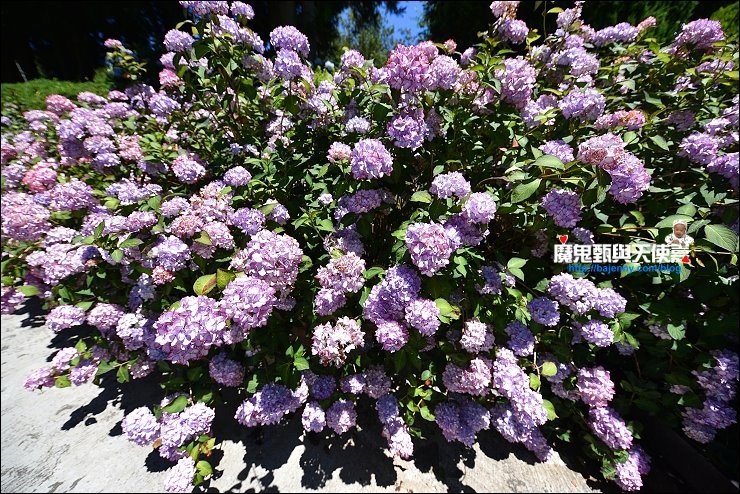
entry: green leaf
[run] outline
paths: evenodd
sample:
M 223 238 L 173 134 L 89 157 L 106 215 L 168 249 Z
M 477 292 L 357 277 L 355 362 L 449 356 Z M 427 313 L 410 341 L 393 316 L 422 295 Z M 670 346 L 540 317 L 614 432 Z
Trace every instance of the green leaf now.
M 216 274 L 217 286 L 222 290 L 233 280 L 236 278 L 236 274 L 230 271 L 226 270 L 218 269 Z
M 541 179 L 538 178 L 528 182 L 521 183 L 514 188 L 512 192 L 511 199 L 511 203 L 517 203 L 525 200 L 534 194 L 541 183 Z
M 544 399 L 543 402 L 543 407 L 547 410 L 548 416 L 548 420 L 553 420 L 557 418 L 558 416 L 555 411 L 554 405 L 548 400 Z
M 685 336 L 685 330 L 683 325 L 680 326 L 669 323 L 667 327 L 668 332 L 674 340 L 682 340 Z
M 93 306 L 95 302 L 93 301 L 82 301 L 75 304 L 76 307 L 81 308 L 86 311 L 87 311 Z
M 204 477 L 206 477 L 210 475 L 212 475 L 213 471 L 211 466 L 210 463 L 204 460 L 201 460 L 196 463 L 196 469 L 198 473 Z
M 121 365 L 118 369 L 116 376 L 117 381 L 120 383 L 128 382 L 130 379 L 130 377 L 128 369 L 125 365 Z
M 410 201 L 415 202 L 427 203 L 428 204 L 433 202 L 433 199 L 430 193 L 426 191 L 417 191 L 411 196 Z
M 318 229 L 322 231 L 334 232 L 335 230 L 333 223 L 328 219 L 324 218 L 325 219 L 322 219 L 316 223 Z
M 68 375 L 64 375 L 60 376 L 57 376 L 53 379 L 55 379 L 54 386 L 58 388 L 65 388 L 71 386 L 71 383 Z
M 259 385 L 259 380 L 256 374 L 253 374 L 247 384 L 246 389 L 248 393 L 252 394 L 256 393 L 257 390 Z
M 295 368 L 297 371 L 301 371 L 308 370 L 310 367 L 308 360 L 304 357 L 298 357 L 294 360 L 293 364 Z
M 31 285 L 23 285 L 16 288 L 17 291 L 28 297 L 35 296 L 39 294 L 40 293 L 39 289 L 35 286 Z
M 523 271 L 519 268 L 510 268 L 509 271 L 512 275 L 521 280 L 524 281 L 524 275 Z
M 161 203 L 161 197 L 159 196 L 155 196 L 150 198 L 147 202 L 148 206 L 153 210 L 158 211 Z
M 199 237 L 194 239 L 194 241 L 205 245 L 212 245 L 212 241 L 208 233 L 204 231 L 202 231 Z
M 99 376 L 108 372 L 109 372 L 115 368 L 116 366 L 107 361 L 104 361 L 99 364 L 95 376 Z
M 193 285 L 193 289 L 196 295 L 204 295 L 210 292 L 217 284 L 217 274 L 211 274 L 209 275 L 205 275 L 198 278 Z
M 111 254 L 111 258 L 114 262 L 119 263 L 121 262 L 124 256 L 124 253 L 119 249 L 115 249 Z
M 542 375 L 549 377 L 553 376 L 557 374 L 557 366 L 552 362 L 547 361 L 543 363 L 541 370 Z
M 178 413 L 182 411 L 187 407 L 188 403 L 188 398 L 184 395 L 179 395 L 173 402 L 166 406 L 162 408 L 162 411 L 170 413 Z
M 659 136 L 650 136 L 650 140 L 655 143 L 658 147 L 666 151 L 669 151 L 668 143 L 667 142 L 663 137 Z
M 534 390 L 538 390 L 539 389 L 541 385 L 541 381 L 539 377 L 534 373 L 530 373 L 529 376 L 529 384 L 530 388 Z
M 364 271 L 363 275 L 366 280 L 368 280 L 381 274 L 385 271 L 382 267 L 375 266 L 368 269 Z
M 659 222 L 655 226 L 658 228 L 673 228 L 673 221 L 680 219 L 684 220 L 688 222 L 692 220 L 692 217 L 684 214 L 676 214 L 667 217 Z
M 429 410 L 428 406 L 425 405 L 420 408 L 419 411 L 422 418 L 428 421 L 434 422 L 436 419 L 435 415 Z
M 738 252 L 738 235 L 732 230 L 723 225 L 709 224 L 704 227 L 705 238 L 713 244 L 730 252 Z
M 509 269 L 516 268 L 520 268 L 524 266 L 527 262 L 527 260 L 525 259 L 520 258 L 516 257 L 512 257 L 507 263 L 507 268 Z
M 188 368 L 187 374 L 186 372 L 188 380 L 193 382 L 197 381 L 204 375 L 204 371 L 202 367 L 193 367 L 189 369 Z
M 541 167 L 547 168 L 560 169 L 564 169 L 564 163 L 558 158 L 552 155 L 545 154 L 535 160 L 534 164 Z
M 124 248 L 135 247 L 142 244 L 143 240 L 136 238 L 130 238 L 120 243 L 119 247 L 122 249 Z

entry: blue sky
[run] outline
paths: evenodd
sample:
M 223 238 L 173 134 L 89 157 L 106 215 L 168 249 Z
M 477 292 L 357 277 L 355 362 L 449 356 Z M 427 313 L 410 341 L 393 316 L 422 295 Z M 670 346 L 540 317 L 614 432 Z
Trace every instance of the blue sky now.
M 413 38 L 417 41 L 421 41 L 420 35 L 422 30 L 418 25 L 423 15 L 424 1 L 398 1 L 399 7 L 405 7 L 405 12 L 401 15 L 389 15 L 383 10 L 386 22 L 395 28 L 397 36 L 399 29 L 410 29 Z

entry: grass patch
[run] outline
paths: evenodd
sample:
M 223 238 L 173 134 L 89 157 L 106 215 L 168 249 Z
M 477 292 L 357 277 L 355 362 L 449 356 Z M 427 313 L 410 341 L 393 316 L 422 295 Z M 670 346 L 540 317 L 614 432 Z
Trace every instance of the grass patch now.
M 105 69 L 101 69 L 96 72 L 95 78 L 91 81 L 77 82 L 43 79 L 37 79 L 20 83 L 0 83 L 0 98 L 3 107 L 8 104 L 16 105 L 19 112 L 35 109 L 45 109 L 45 98 L 52 94 L 59 94 L 74 100 L 80 92 L 87 91 L 103 96 L 107 95 L 112 86 L 106 74 Z

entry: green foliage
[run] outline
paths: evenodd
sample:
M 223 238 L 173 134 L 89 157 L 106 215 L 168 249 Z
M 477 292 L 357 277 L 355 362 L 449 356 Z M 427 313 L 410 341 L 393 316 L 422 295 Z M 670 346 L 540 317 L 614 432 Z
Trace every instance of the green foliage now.
M 112 86 L 107 77 L 105 70 L 101 69 L 96 72 L 95 80 L 84 82 L 76 82 L 41 79 L 37 79 L 20 83 L 1 83 L 1 96 L 2 106 L 13 105 L 19 113 L 34 109 L 46 109 L 45 98 L 52 94 L 58 94 L 73 99 L 81 92 L 91 92 L 103 96 L 107 95 Z
M 733 3 L 720 8 L 712 14 L 710 18 L 721 22 L 723 30 L 728 41 L 738 43 L 740 28 L 740 3 L 736 2 L 731 2 Z

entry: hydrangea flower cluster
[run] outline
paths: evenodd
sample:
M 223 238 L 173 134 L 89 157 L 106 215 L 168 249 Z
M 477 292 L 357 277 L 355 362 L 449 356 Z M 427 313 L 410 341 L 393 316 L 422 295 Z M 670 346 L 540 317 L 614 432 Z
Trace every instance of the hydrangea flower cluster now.
M 408 226 L 405 238 L 406 245 L 411 256 L 413 262 L 422 274 L 428 276 L 432 276 L 449 263 L 449 258 L 453 250 L 444 227 L 440 224 L 436 223 L 415 223 Z M 488 214 L 485 212 L 480 215 Z
M 238 422 L 247 427 L 253 427 L 261 425 L 269 425 L 278 423 L 284 415 L 294 412 L 307 401 L 308 393 L 308 387 L 304 382 L 295 392 L 280 384 L 270 383 L 264 386 L 250 398 L 242 403 L 237 410 L 235 417 Z
M 389 449 L 394 456 L 398 456 L 404 459 L 412 458 L 413 454 L 413 443 L 406 424 L 400 416 L 397 399 L 391 394 L 386 394 L 377 399 L 376 408 L 380 421 L 383 426 L 382 436 L 388 441 Z
M 716 364 L 708 370 L 691 372 L 697 377 L 697 382 L 706 395 L 702 408 L 687 407 L 682 413 L 683 423 L 683 429 L 687 436 L 701 443 L 707 443 L 713 440 L 718 430 L 725 428 L 736 422 L 736 410 L 730 405 L 736 394 L 737 382 L 739 378 L 737 353 L 729 350 L 711 352 Z
M 542 198 L 541 205 L 552 218 L 556 225 L 567 228 L 574 227 L 581 219 L 581 215 L 580 196 L 576 192 L 558 189 L 553 189 Z
M 189 362 L 206 356 L 210 348 L 221 344 L 226 325 L 227 318 L 223 309 L 219 308 L 215 300 L 205 296 L 189 296 L 180 300 L 180 305 L 177 309 L 166 311 L 159 316 L 152 328 L 155 336 L 154 341 L 157 349 L 162 352 L 164 358 L 174 363 L 185 364 Z
M 449 441 L 458 441 L 468 447 L 472 447 L 475 441 L 475 436 L 479 431 L 488 429 L 490 425 L 490 413 L 481 405 L 472 400 L 461 397 L 454 401 L 449 401 L 441 403 L 435 408 L 435 415 L 437 424 L 440 428 L 444 437 Z
M 265 281 L 253 276 L 243 276 L 232 281 L 224 288 L 223 295 L 219 305 L 225 316 L 232 320 L 232 324 L 228 331 L 224 333 L 223 338 L 227 344 L 237 343 L 245 339 L 252 329 L 264 326 L 272 312 L 276 302 L 276 290 Z
M 334 325 L 327 323 L 321 324 L 315 327 L 313 331 L 312 342 L 312 353 L 318 356 L 322 364 L 326 366 L 332 365 L 336 367 L 341 367 L 345 362 L 349 353 L 353 350 L 364 346 L 364 333 L 356 321 L 345 316 L 338 319 Z
M 393 169 L 393 158 L 381 141 L 374 139 L 362 139 L 353 148 L 350 155 L 352 171 L 353 177 L 357 180 L 365 180 L 379 178 L 392 173 Z

